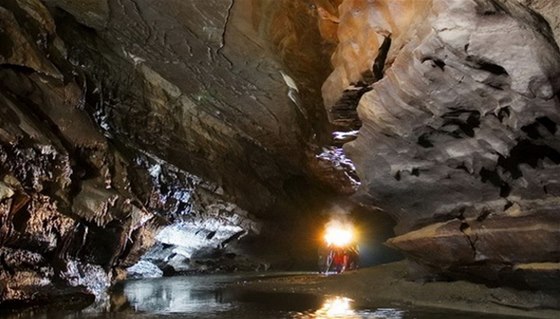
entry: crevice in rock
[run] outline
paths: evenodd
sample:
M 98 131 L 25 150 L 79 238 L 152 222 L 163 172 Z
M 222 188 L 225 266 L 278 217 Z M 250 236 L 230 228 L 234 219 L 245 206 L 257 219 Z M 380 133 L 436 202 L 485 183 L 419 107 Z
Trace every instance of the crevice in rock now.
M 529 138 L 532 139 L 538 139 L 543 138 L 539 132 L 539 128 L 540 124 L 537 122 L 535 122 L 535 123 L 528 125 L 522 127 L 521 130 L 526 133 Z
M 362 124 L 358 116 L 356 109 L 362 96 L 373 89 L 371 85 L 383 79 L 385 65 L 388 53 L 392 42 L 390 33 L 384 36 L 385 37 L 383 42 L 379 48 L 378 52 L 371 69 L 362 74 L 362 81 L 354 84 L 345 90 L 340 98 L 329 110 L 329 117 L 332 123 L 336 125 L 344 128 L 350 131 L 359 129 Z
M 543 133 L 545 136 L 548 132 L 552 135 L 556 134 L 557 128 L 557 124 L 548 117 L 537 117 L 534 123 L 524 126 L 520 129 L 525 132 L 530 139 L 540 139 L 544 138 Z M 543 130 L 544 127 L 544 132 Z
M 472 173 L 469 169 L 465 164 L 464 162 L 459 165 L 453 168 L 457 169 L 462 170 L 468 174 L 472 174 Z
M 539 117 L 535 120 L 542 125 L 552 134 L 556 134 L 557 130 L 557 124 L 548 117 L 544 116 L 543 117 Z
M 437 135 L 445 135 L 450 136 L 456 139 L 461 139 L 466 137 L 471 138 L 475 137 L 475 129 L 480 127 L 481 120 L 480 119 L 480 111 L 458 110 L 452 111 L 442 115 L 443 123 L 438 129 L 432 129 L 428 132 L 422 133 L 418 138 L 416 142 L 419 145 L 424 148 L 432 148 L 435 146 L 433 140 L 437 140 Z
M 426 57 L 421 60 L 422 63 L 429 61 L 432 63 L 432 67 L 436 68 L 436 67 L 443 71 L 445 70 L 446 63 L 442 60 L 438 58 L 430 57 Z
M 491 213 L 491 210 L 484 208 L 479 214 L 476 219 L 477 222 L 481 222 L 485 220 Z
M 505 181 L 501 177 L 496 170 L 491 170 L 484 168 L 479 171 L 479 174 L 483 183 L 489 182 L 493 185 L 499 188 L 499 197 L 508 197 L 511 191 L 511 186 Z
M 11 224 L 12 222 L 13 229 L 19 232 L 23 233 L 26 227 L 26 225 L 28 221 L 31 217 L 31 215 L 28 210 L 21 210 L 21 211 L 12 215 Z
M 424 148 L 430 148 L 434 147 L 434 144 L 429 140 L 430 133 L 424 133 L 418 137 L 417 144 Z
M 497 164 L 504 169 L 505 172 L 509 172 L 513 179 L 518 179 L 523 175 L 519 167 L 522 164 L 526 164 L 533 168 L 537 168 L 540 160 L 548 159 L 557 165 L 560 164 L 560 152 L 550 146 L 536 144 L 528 140 L 521 139 L 511 150 L 508 157 L 500 156 Z
M 475 111 L 458 110 L 449 112 L 441 116 L 445 119 L 442 127 L 445 132 L 456 138 L 461 138 L 465 135 L 468 137 L 474 137 L 475 134 L 474 129 L 480 127 L 480 111 Z M 458 127 L 458 129 L 453 130 L 454 127 Z M 451 127 L 451 131 L 446 128 Z
M 462 221 L 459 229 L 460 231 L 464 236 L 472 250 L 472 257 L 474 262 L 476 260 L 477 250 L 476 244 L 478 240 L 478 236 L 475 236 L 475 239 L 471 238 L 471 236 L 467 234 L 467 230 L 471 227 L 470 226 L 467 222 L 463 221 Z
M 216 51 L 217 55 L 223 53 L 221 52 L 225 46 L 226 45 L 225 40 L 226 36 L 227 28 L 229 24 L 232 10 L 233 6 L 234 6 L 235 0 L 230 0 L 229 4 L 226 11 L 226 15 L 221 36 L 221 40 L 219 48 Z M 232 67 L 233 66 L 232 62 L 228 60 L 228 61 Z
M 500 108 L 500 110 L 498 112 L 497 117 L 501 123 L 502 123 L 504 119 L 509 118 L 509 117 L 511 113 L 510 108 L 509 106 L 507 106 Z
M 469 62 L 471 62 L 475 64 L 476 68 L 486 71 L 493 74 L 497 76 L 509 76 L 508 72 L 501 66 L 486 60 L 483 58 L 472 56 L 470 55 L 465 59 Z
M 392 41 L 391 34 L 389 33 L 384 35 L 385 37 L 383 42 L 379 49 L 378 54 L 376 58 L 372 67 L 373 77 L 374 75 L 373 82 L 369 83 L 370 85 L 382 79 L 384 75 L 384 71 L 385 65 Z

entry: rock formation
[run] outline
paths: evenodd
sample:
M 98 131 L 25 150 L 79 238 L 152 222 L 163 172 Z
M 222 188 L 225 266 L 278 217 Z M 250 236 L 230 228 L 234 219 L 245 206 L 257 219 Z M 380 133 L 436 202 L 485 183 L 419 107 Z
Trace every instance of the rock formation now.
M 92 295 L 99 296 L 115 279 L 122 278 L 125 268 L 132 266 L 156 243 L 162 243 L 155 237 L 161 230 L 178 224 L 204 236 L 198 246 L 188 248 L 191 254 L 207 246 L 220 248 L 219 254 L 227 254 L 227 245 L 246 235 L 258 233 L 259 226 L 249 214 L 225 199 L 221 187 L 179 169 L 153 156 L 132 148 L 113 138 L 104 125 L 101 107 L 105 100 L 92 98 L 87 77 L 70 60 L 69 49 L 57 33 L 56 24 L 47 8 L 39 1 L 6 1 L 0 5 L 2 48 L 0 55 L 0 216 L 0 303 L 14 306 L 48 302 L 53 294 L 59 295 L 61 303 L 79 293 L 85 303 Z M 232 226 L 210 240 L 208 224 L 222 224 L 226 218 Z M 173 250 L 174 243 L 164 242 Z M 188 269 L 189 263 L 184 261 L 182 266 Z
M 377 53 L 365 49 L 379 47 L 380 41 L 388 31 L 394 40 L 388 56 L 383 79 L 369 85 L 359 101 L 357 113 L 362 124 L 357 139 L 345 145 L 345 149 L 355 164 L 362 183 L 358 196 L 363 201 L 381 208 L 397 220 L 397 237 L 389 240 L 389 244 L 405 252 L 414 260 L 436 271 L 464 277 L 473 276 L 494 281 L 519 281 L 531 287 L 539 279 L 555 277 L 554 286 L 558 285 L 560 229 L 558 210 L 559 138 L 557 133 L 560 105 L 557 94 L 560 88 L 560 54 L 551 30 L 544 19 L 514 1 L 472 1 L 413 1 L 391 6 L 381 1 L 359 9 L 340 7 L 340 30 L 359 27 L 370 32 L 372 36 L 361 38 L 362 33 L 339 32 L 340 42 L 333 60 L 335 69 L 323 87 L 327 109 L 336 117 L 338 101 L 346 99 L 350 91 L 372 67 Z M 364 23 L 360 16 L 380 14 L 382 18 Z M 358 65 L 349 50 L 360 57 Z M 356 46 L 365 53 L 352 51 Z M 389 8 L 388 12 L 380 10 L 379 6 Z M 405 12 L 395 19 L 396 12 Z

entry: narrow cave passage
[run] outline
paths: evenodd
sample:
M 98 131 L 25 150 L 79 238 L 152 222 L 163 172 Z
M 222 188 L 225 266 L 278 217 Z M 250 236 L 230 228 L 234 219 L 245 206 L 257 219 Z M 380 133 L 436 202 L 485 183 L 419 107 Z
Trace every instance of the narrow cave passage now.
M 474 318 L 509 316 L 556 318 L 560 315 L 560 131 L 560 49 L 559 2 L 547 0 L 39 0 L 1 0 L 0 5 L 0 318 L 140 317 L 144 316 L 238 318 Z

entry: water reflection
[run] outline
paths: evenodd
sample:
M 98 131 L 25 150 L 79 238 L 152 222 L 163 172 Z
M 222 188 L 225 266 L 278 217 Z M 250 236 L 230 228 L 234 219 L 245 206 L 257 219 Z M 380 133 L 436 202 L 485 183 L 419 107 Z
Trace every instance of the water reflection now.
M 311 294 L 295 293 L 264 292 L 220 287 L 206 277 L 191 277 L 186 280 L 178 278 L 131 281 L 127 283 L 119 290 L 112 292 L 112 312 L 121 311 L 125 308 L 136 313 L 169 314 L 230 314 L 234 312 L 240 312 L 247 316 L 254 314 L 280 316 L 286 318 L 304 319 L 309 318 L 325 319 L 334 318 L 349 318 L 402 319 L 404 312 L 396 309 L 357 309 L 354 300 L 343 296 L 331 296 L 325 297 Z M 126 307 L 123 307 L 123 301 L 126 301 Z M 119 299 L 120 303 L 114 302 Z
M 105 318 L 121 319 L 154 318 L 176 319 L 181 318 L 247 318 L 331 319 L 340 318 L 354 319 L 358 318 L 389 319 L 446 319 L 452 317 L 456 319 L 489 318 L 495 319 L 497 317 L 478 314 L 466 314 L 449 311 L 418 309 L 407 310 L 388 308 L 363 308 L 357 302 L 344 296 L 322 296 L 313 294 L 299 293 L 264 292 L 244 289 L 238 286 L 232 287 L 225 284 L 233 281 L 250 280 L 254 278 L 233 275 L 229 276 L 203 276 L 163 278 L 129 281 L 113 289 L 108 300 L 102 305 L 78 312 L 59 309 L 39 309 L 18 313 L 0 314 L 0 318 L 19 319 L 37 318 L 42 319 L 71 319 L 86 318 L 90 319 Z
M 300 313 L 294 314 L 293 318 L 298 319 L 333 319 L 337 318 L 354 319 L 372 318 L 379 319 L 403 319 L 405 312 L 401 310 L 389 308 L 382 308 L 374 310 L 358 309 L 354 309 L 354 300 L 341 296 L 327 297 L 323 304 L 319 309 L 305 313 Z
M 318 318 L 348 317 L 352 317 L 355 315 L 355 311 L 352 308 L 351 304 L 352 300 L 348 298 L 336 296 L 326 299 L 323 305 L 320 309 L 315 312 Z
M 122 292 L 116 290 L 111 297 L 115 298 L 117 296 L 126 301 L 128 308 L 135 312 L 154 313 L 159 314 L 170 313 L 183 313 L 188 314 L 210 312 L 221 312 L 230 310 L 233 306 L 227 294 L 221 289 L 217 289 L 213 287 L 214 283 L 208 281 L 203 278 L 193 278 L 190 280 L 144 280 L 132 281 L 123 286 Z

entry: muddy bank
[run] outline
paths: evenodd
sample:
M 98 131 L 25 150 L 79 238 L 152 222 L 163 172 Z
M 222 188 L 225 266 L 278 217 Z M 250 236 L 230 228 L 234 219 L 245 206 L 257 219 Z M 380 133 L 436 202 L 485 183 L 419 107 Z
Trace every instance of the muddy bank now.
M 490 314 L 536 318 L 560 318 L 560 301 L 558 292 L 554 293 L 533 292 L 516 290 L 511 288 L 493 288 L 480 284 L 471 283 L 463 281 L 445 282 L 432 282 L 410 281 L 406 263 L 402 261 L 363 269 L 339 275 L 325 276 L 313 274 L 268 278 L 234 283 L 238 285 L 248 289 L 266 292 L 310 293 L 324 295 L 336 295 L 351 298 L 359 305 L 370 307 L 431 307 L 452 310 Z

